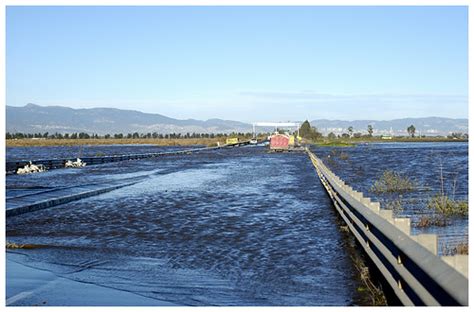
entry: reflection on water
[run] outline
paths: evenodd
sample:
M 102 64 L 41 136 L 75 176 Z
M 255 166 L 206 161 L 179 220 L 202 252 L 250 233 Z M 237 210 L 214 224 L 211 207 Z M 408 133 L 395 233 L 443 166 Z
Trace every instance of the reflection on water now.
M 140 182 L 116 191 L 49 209 L 7 219 L 7 239 L 20 243 L 48 244 L 55 247 L 23 251 L 24 261 L 69 278 L 134 292 L 145 296 L 187 305 L 348 305 L 361 303 L 357 290 L 359 283 L 336 222 L 336 215 L 305 154 L 268 154 L 263 147 L 245 147 L 236 149 L 223 150 L 137 161 L 131 161 L 87 167 L 82 170 L 57 170 L 42 174 L 25 176 L 7 176 L 7 185 L 56 186 L 117 180 L 131 175 L 142 176 Z

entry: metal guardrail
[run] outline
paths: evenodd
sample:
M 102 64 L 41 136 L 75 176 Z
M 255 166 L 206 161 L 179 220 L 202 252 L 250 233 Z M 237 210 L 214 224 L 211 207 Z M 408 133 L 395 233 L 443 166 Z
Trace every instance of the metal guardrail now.
M 226 147 L 226 145 L 221 146 L 196 148 L 175 151 L 165 152 L 151 153 L 135 154 L 131 154 L 108 156 L 82 157 L 81 156 L 81 160 L 89 165 L 93 165 L 128 160 L 134 160 L 157 157 L 169 155 L 189 154 L 190 153 L 207 150 L 211 150 Z M 37 164 L 41 164 L 47 167 L 48 170 L 53 169 L 64 168 L 66 162 L 70 160 L 75 162 L 75 159 L 69 158 L 64 158 L 62 159 L 42 159 L 32 160 L 32 163 Z M 7 161 L 6 164 L 6 169 L 5 167 L 7 173 L 15 173 L 17 169 L 25 166 L 30 161 L 24 160 L 20 160 L 18 161 Z
M 427 234 L 411 235 L 411 220 L 407 218 L 395 218 L 392 210 L 380 209 L 380 204 L 364 197 L 362 193 L 355 191 L 325 166 L 323 162 L 310 151 L 306 149 L 321 181 L 336 209 L 367 254 L 380 271 L 403 305 L 454 306 L 468 306 L 468 256 L 464 255 L 441 257 L 437 256 L 437 236 L 433 234 Z

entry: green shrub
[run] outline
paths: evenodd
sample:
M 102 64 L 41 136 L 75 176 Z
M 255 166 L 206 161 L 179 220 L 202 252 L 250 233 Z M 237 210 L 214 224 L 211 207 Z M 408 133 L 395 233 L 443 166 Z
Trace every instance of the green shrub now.
M 438 194 L 431 198 L 428 204 L 428 208 L 434 209 L 439 213 L 446 217 L 451 216 L 464 216 L 468 215 L 468 201 L 459 201 L 451 199 L 447 196 Z
M 415 183 L 409 178 L 401 175 L 395 172 L 390 170 L 385 170 L 382 175 L 372 186 L 370 190 L 375 193 L 395 193 L 395 192 L 399 193 L 411 191 L 415 189 Z

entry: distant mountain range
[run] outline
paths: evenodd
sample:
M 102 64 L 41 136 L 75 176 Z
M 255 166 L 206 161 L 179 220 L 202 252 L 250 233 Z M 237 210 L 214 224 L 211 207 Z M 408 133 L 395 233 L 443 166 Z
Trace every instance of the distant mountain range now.
M 12 133 L 16 132 L 31 133 L 45 132 L 54 133 L 68 133 L 81 132 L 102 134 L 127 133 L 150 133 L 154 132 L 161 133 L 213 133 L 252 132 L 252 124 L 236 121 L 217 119 L 209 119 L 205 121 L 192 119 L 180 120 L 157 114 L 144 113 L 139 111 L 108 108 L 74 109 L 60 106 L 41 106 L 33 104 L 28 104 L 23 107 L 6 106 L 6 131 Z M 316 127 L 325 134 L 332 132 L 339 134 L 347 131 L 348 127 L 352 126 L 355 132 L 366 133 L 368 124 L 373 126 L 375 134 L 398 134 L 405 135 L 407 127 L 413 124 L 419 133 L 427 135 L 445 135 L 455 132 L 468 133 L 468 119 L 455 119 L 436 117 L 428 117 L 426 118 L 407 118 L 384 121 L 368 120 L 360 120 L 350 121 L 321 119 L 310 121 L 311 125 Z
M 152 114 L 131 110 L 125 110 L 109 108 L 74 109 L 60 106 L 41 106 L 33 104 L 28 104 L 23 107 L 6 106 L 6 117 L 7 132 L 35 133 L 39 132 L 60 133 L 68 133 L 81 132 L 102 134 L 127 133 L 151 133 L 155 132 L 160 133 L 229 133 L 233 131 L 240 132 L 252 132 L 252 125 L 236 121 L 217 119 L 209 119 L 205 121 L 190 119 L 183 120 L 171 118 L 160 114 Z

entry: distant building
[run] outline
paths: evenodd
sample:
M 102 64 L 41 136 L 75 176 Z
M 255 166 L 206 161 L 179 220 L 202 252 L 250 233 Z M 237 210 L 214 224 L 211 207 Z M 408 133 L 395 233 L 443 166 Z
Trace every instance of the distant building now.
M 390 135 L 383 135 L 382 134 L 381 139 L 386 140 L 391 140 L 392 138 L 392 136 Z

